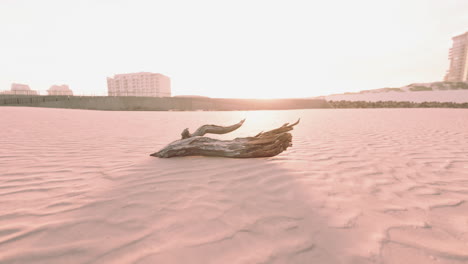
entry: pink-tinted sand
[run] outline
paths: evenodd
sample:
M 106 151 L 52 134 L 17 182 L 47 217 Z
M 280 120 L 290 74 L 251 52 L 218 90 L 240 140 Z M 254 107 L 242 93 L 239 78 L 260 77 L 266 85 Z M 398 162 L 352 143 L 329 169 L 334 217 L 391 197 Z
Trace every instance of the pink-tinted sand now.
M 312 263 L 468 263 L 468 109 L 391 109 L 222 112 L 114 112 L 14 107 L 1 107 L 0 115 L 0 263 Z M 147 156 L 180 136 L 180 132 L 187 126 L 192 130 L 205 123 L 229 125 L 248 118 L 240 129 L 230 134 L 216 137 L 225 139 L 251 135 L 294 121 L 300 116 L 301 122 L 293 132 L 293 147 L 276 157 L 255 159 L 234 159 L 195 157 L 160 159 Z

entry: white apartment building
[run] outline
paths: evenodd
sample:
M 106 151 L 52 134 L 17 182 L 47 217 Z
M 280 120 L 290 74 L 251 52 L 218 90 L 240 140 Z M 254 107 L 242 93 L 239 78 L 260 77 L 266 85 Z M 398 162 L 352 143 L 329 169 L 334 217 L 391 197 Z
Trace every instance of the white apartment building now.
M 49 96 L 50 95 L 62 95 L 73 96 L 73 91 L 68 87 L 70 86 L 63 84 L 65 85 L 52 85 L 47 91 Z
M 468 82 L 468 32 L 465 33 L 452 38 L 453 42 L 453 46 L 449 51 L 449 56 L 450 64 L 449 69 L 444 79 L 445 81 L 454 82 Z
M 5 94 L 24 95 L 38 95 L 37 91 L 33 90 L 28 86 L 30 85 L 16 83 L 12 83 L 11 86 L 11 91 L 6 91 Z
M 157 73 L 143 72 L 139 72 L 141 73 L 115 74 L 113 78 L 107 77 L 108 93 L 109 96 L 133 96 L 156 97 L 170 97 L 171 95 L 170 78 L 164 75 Z

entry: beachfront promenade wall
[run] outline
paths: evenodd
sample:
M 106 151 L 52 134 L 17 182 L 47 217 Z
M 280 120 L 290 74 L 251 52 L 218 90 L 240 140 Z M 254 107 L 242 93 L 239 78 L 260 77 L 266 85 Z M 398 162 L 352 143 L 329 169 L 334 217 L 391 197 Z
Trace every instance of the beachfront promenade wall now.
M 0 106 L 24 106 L 77 109 L 125 111 L 133 110 L 152 111 L 161 111 L 176 110 L 185 111 L 208 110 L 271 110 L 294 109 L 329 108 L 330 106 L 325 100 L 311 99 L 267 99 L 263 100 L 247 99 L 230 99 L 208 98 L 191 97 L 187 98 L 177 97 L 160 98 L 148 97 L 108 97 L 104 96 L 100 97 L 82 96 L 26 96 L 0 95 Z

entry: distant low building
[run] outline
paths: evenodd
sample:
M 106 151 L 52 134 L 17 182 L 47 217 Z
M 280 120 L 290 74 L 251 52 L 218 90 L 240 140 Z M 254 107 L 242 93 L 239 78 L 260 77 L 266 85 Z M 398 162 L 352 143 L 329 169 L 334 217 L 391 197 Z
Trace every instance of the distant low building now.
M 131 96 L 154 97 L 171 97 L 171 89 L 170 78 L 164 75 L 157 73 L 143 72 L 139 72 L 141 73 L 117 74 L 112 78 L 110 77 L 107 78 L 108 94 L 110 96 Z
M 23 95 L 38 95 L 37 91 L 33 90 L 28 86 L 30 85 L 16 83 L 12 83 L 11 86 L 11 90 L 9 91 L 5 91 L 4 94 Z
M 63 84 L 65 85 L 52 85 L 47 91 L 49 96 L 50 95 L 60 95 L 73 96 L 73 91 L 68 87 L 70 86 Z
M 465 33 L 452 38 L 453 42 L 453 46 L 449 51 L 449 55 L 450 65 L 444 80 L 450 82 L 468 82 L 468 32 Z

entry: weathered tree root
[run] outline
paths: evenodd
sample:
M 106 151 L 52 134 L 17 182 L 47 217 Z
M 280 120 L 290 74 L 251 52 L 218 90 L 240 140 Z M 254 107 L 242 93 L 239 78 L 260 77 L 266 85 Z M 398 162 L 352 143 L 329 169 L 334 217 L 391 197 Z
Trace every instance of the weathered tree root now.
M 168 145 L 159 151 L 150 155 L 152 156 L 166 158 L 182 156 L 211 156 L 237 158 L 271 157 L 277 155 L 285 150 L 292 145 L 292 135 L 286 132 L 293 130 L 293 127 L 299 123 L 300 119 L 292 124 L 287 123 L 280 127 L 266 132 L 262 132 L 253 137 L 236 138 L 233 140 L 219 140 L 202 136 L 208 133 L 219 134 L 223 134 L 231 132 L 240 127 L 244 123 L 244 119 L 237 124 L 231 126 L 225 127 L 213 125 L 205 125 L 197 129 L 195 133 L 190 134 L 186 128 L 182 134 L 182 139 L 173 142 Z

